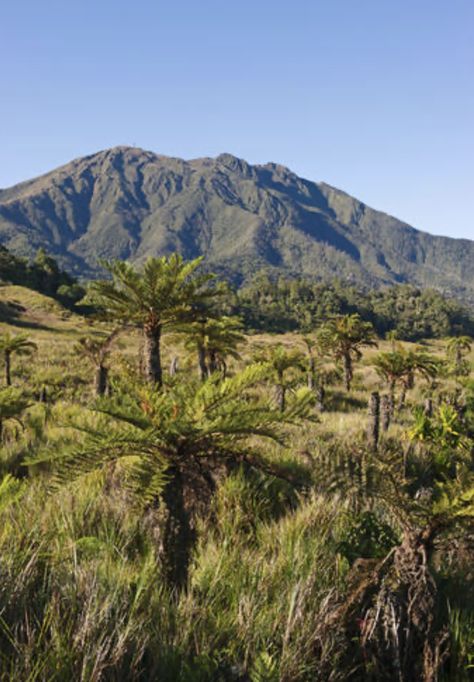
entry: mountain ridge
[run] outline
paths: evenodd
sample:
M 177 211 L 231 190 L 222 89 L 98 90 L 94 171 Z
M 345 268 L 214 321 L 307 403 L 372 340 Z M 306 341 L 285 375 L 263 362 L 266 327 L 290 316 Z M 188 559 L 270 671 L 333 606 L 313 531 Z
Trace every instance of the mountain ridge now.
M 302 275 L 325 280 L 337 278 L 366 287 L 405 283 L 435 287 L 466 302 L 474 302 L 474 241 L 432 235 L 371 207 L 329 184 L 301 178 L 286 167 L 275 163 L 251 164 L 228 153 L 186 161 L 133 147 L 120 146 L 76 159 L 45 174 L 0 191 L 0 242 L 15 254 L 31 257 L 40 246 L 51 253 L 63 267 L 75 275 L 90 277 L 102 274 L 97 258 L 124 258 L 140 264 L 148 255 L 160 255 L 176 250 L 188 258 L 204 255 L 206 265 L 239 281 L 247 279 L 261 267 L 288 275 Z

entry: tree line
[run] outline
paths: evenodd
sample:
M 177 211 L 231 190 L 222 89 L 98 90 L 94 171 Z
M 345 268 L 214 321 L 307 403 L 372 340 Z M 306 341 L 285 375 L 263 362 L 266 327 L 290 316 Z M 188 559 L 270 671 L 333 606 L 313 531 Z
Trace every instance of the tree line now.
M 248 329 L 278 332 L 311 330 L 315 324 L 333 315 L 358 313 L 363 320 L 371 322 L 380 337 L 394 331 L 401 340 L 416 341 L 426 338 L 440 338 L 452 335 L 474 335 L 474 318 L 472 313 L 456 301 L 447 298 L 434 289 L 423 289 L 407 284 L 393 286 L 367 291 L 340 281 L 324 283 L 302 278 L 270 277 L 265 271 L 261 271 L 234 293 L 233 308 L 241 314 Z

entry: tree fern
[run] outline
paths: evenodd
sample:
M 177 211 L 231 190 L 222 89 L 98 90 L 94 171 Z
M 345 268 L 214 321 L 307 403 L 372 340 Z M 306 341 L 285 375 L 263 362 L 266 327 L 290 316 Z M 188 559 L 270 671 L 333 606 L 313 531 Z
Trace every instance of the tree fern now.
M 120 467 L 124 484 L 140 505 L 151 508 L 161 507 L 159 516 L 161 529 L 159 549 L 168 581 L 181 588 L 185 582 L 190 555 L 194 541 L 192 520 L 199 509 L 208 504 L 219 477 L 228 467 L 244 462 L 249 466 L 278 475 L 278 467 L 265 461 L 254 442 L 257 437 L 283 442 L 283 428 L 286 424 L 299 422 L 308 416 L 310 393 L 306 388 L 297 394 L 288 412 L 277 411 L 268 401 L 255 398 L 255 388 L 268 373 L 266 365 L 253 365 L 236 376 L 220 381 L 212 378 L 197 386 L 191 383 L 176 386 L 165 393 L 143 386 L 113 399 L 99 401 L 90 419 L 75 425 L 83 435 L 83 442 L 70 448 L 59 459 L 53 450 L 41 456 L 54 466 L 53 480 L 60 484 L 69 484 L 83 476 L 111 465 Z M 37 464 L 41 457 L 30 462 Z

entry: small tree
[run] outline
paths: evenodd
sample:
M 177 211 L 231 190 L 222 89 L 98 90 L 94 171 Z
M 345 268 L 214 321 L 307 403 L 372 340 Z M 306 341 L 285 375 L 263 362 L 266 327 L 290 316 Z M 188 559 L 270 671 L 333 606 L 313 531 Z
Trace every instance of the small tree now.
M 108 385 L 108 378 L 109 368 L 106 364 L 111 352 L 113 344 L 121 330 L 117 329 L 109 334 L 101 337 L 81 337 L 75 347 L 76 352 L 89 360 L 93 365 L 95 369 L 95 376 L 94 385 L 96 396 L 103 396 L 106 392 Z
M 389 408 L 390 416 L 393 416 L 395 403 L 395 392 L 396 386 L 402 379 L 406 371 L 406 364 L 404 354 L 399 350 L 393 350 L 389 352 L 381 352 L 374 357 L 373 364 L 378 375 L 387 383 L 389 392 Z
M 299 393 L 291 409 L 283 414 L 273 408 L 269 401 L 255 399 L 255 388 L 269 373 L 265 365 L 252 365 L 237 375 L 220 382 L 210 379 L 198 386 L 190 382 L 184 385 L 177 385 L 165 393 L 148 388 L 130 388 L 126 395 L 117 396 L 113 401 L 105 401 L 99 411 L 103 416 L 102 424 L 97 426 L 97 415 L 90 429 L 90 438 L 58 461 L 56 452 L 52 454 L 57 467 L 56 479 L 66 484 L 92 471 L 105 468 L 112 462 L 121 462 L 124 481 L 137 503 L 156 518 L 157 550 L 168 584 L 178 589 L 186 585 L 189 563 L 196 538 L 195 518 L 199 511 L 207 507 L 215 489 L 217 478 L 231 467 L 242 464 L 276 475 L 280 470 L 265 459 L 255 444 L 255 439 L 268 438 L 280 442 L 282 437 L 282 426 L 304 418 L 310 396 L 306 389 Z M 80 428 L 87 433 L 88 426 L 81 423 Z
M 290 369 L 304 370 L 304 356 L 302 352 L 297 350 L 288 350 L 280 344 L 275 346 L 267 348 L 255 357 L 260 361 L 266 363 L 269 368 L 276 387 L 276 398 L 279 409 L 282 413 L 286 408 L 286 399 L 287 391 L 294 386 L 294 379 L 288 377 L 288 373 Z
M 121 323 L 134 325 L 142 330 L 144 339 L 144 373 L 148 381 L 161 387 L 162 383 L 161 340 L 163 332 L 177 324 L 196 319 L 202 311 L 203 307 L 220 291 L 216 288 L 212 289 L 208 285 L 213 276 L 209 274 L 195 274 L 203 258 L 187 262 L 176 253 L 168 257 L 156 258 L 149 258 L 141 271 L 137 271 L 131 264 L 121 261 L 103 261 L 103 266 L 112 274 L 112 281 L 93 282 L 90 287 L 89 297 L 92 303 L 104 310 L 108 317 Z
M 337 362 L 342 362 L 344 373 L 344 382 L 346 390 L 350 391 L 353 378 L 353 363 L 361 358 L 362 354 L 360 349 L 365 346 L 377 346 L 374 331 L 371 323 L 363 321 L 358 314 L 336 316 L 327 321 L 318 331 L 317 336 L 323 352 L 333 356 Z
M 37 345 L 24 334 L 20 334 L 15 336 L 7 332 L 0 336 L 0 351 L 3 355 L 4 359 L 5 375 L 6 386 L 11 386 L 11 359 L 13 355 L 24 356 L 30 355 L 37 349 Z
M 418 348 L 414 350 L 403 351 L 405 367 L 405 371 L 401 378 L 401 390 L 399 400 L 399 410 L 404 407 L 406 395 L 407 391 L 413 389 L 415 384 L 415 378 L 417 374 L 426 379 L 431 379 L 435 377 L 439 371 L 440 367 L 440 363 L 438 359 Z
M 455 376 L 460 376 L 469 374 L 469 366 L 465 360 L 465 356 L 468 355 L 472 347 L 472 341 L 470 337 L 465 336 L 464 336 L 450 338 L 447 345 L 447 356 Z
M 202 381 L 217 371 L 221 371 L 224 378 L 227 372 L 227 365 L 226 360 L 229 356 L 235 359 L 239 359 L 238 347 L 245 342 L 245 337 L 242 331 L 242 324 L 239 318 L 224 316 L 218 319 L 204 318 L 178 328 L 177 331 L 185 336 L 185 347 L 189 350 L 197 352 L 199 372 Z
M 413 388 L 415 377 L 417 373 L 426 378 L 432 378 L 437 374 L 439 367 L 439 360 L 419 349 L 411 350 L 405 350 L 402 346 L 398 346 L 395 350 L 379 353 L 373 360 L 373 364 L 378 374 L 388 385 L 390 400 L 390 411 L 393 415 L 394 407 L 396 386 L 400 385 L 399 408 L 404 406 L 407 391 Z

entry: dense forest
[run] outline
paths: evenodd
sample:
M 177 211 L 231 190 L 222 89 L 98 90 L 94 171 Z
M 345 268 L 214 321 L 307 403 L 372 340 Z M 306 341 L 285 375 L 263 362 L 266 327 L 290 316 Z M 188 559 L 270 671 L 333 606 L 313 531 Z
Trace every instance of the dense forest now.
M 178 255 L 148 259 L 141 269 L 121 260 L 104 262 L 110 278 L 79 285 L 42 251 L 32 264 L 0 251 L 2 325 L 0 343 L 4 387 L 0 389 L 0 680 L 215 682 L 421 682 L 463 682 L 474 678 L 474 397 L 472 319 L 463 308 L 434 291 L 399 286 L 373 292 L 303 280 L 271 280 L 264 272 L 238 291 L 203 270 L 200 258 L 189 262 Z
M 272 278 L 264 271 L 256 274 L 252 281 L 236 293 L 235 311 L 242 315 L 249 329 L 280 332 L 294 330 L 309 331 L 318 323 L 335 314 L 348 314 L 357 313 L 365 320 L 371 322 L 379 335 L 384 335 L 388 332 L 395 332 L 400 339 L 415 341 L 425 338 L 441 338 L 445 336 L 459 334 L 474 334 L 474 319 L 471 312 L 455 301 L 446 298 L 434 289 L 420 289 L 411 285 L 400 285 L 377 289 L 367 292 L 337 280 L 330 284 L 303 279 Z

